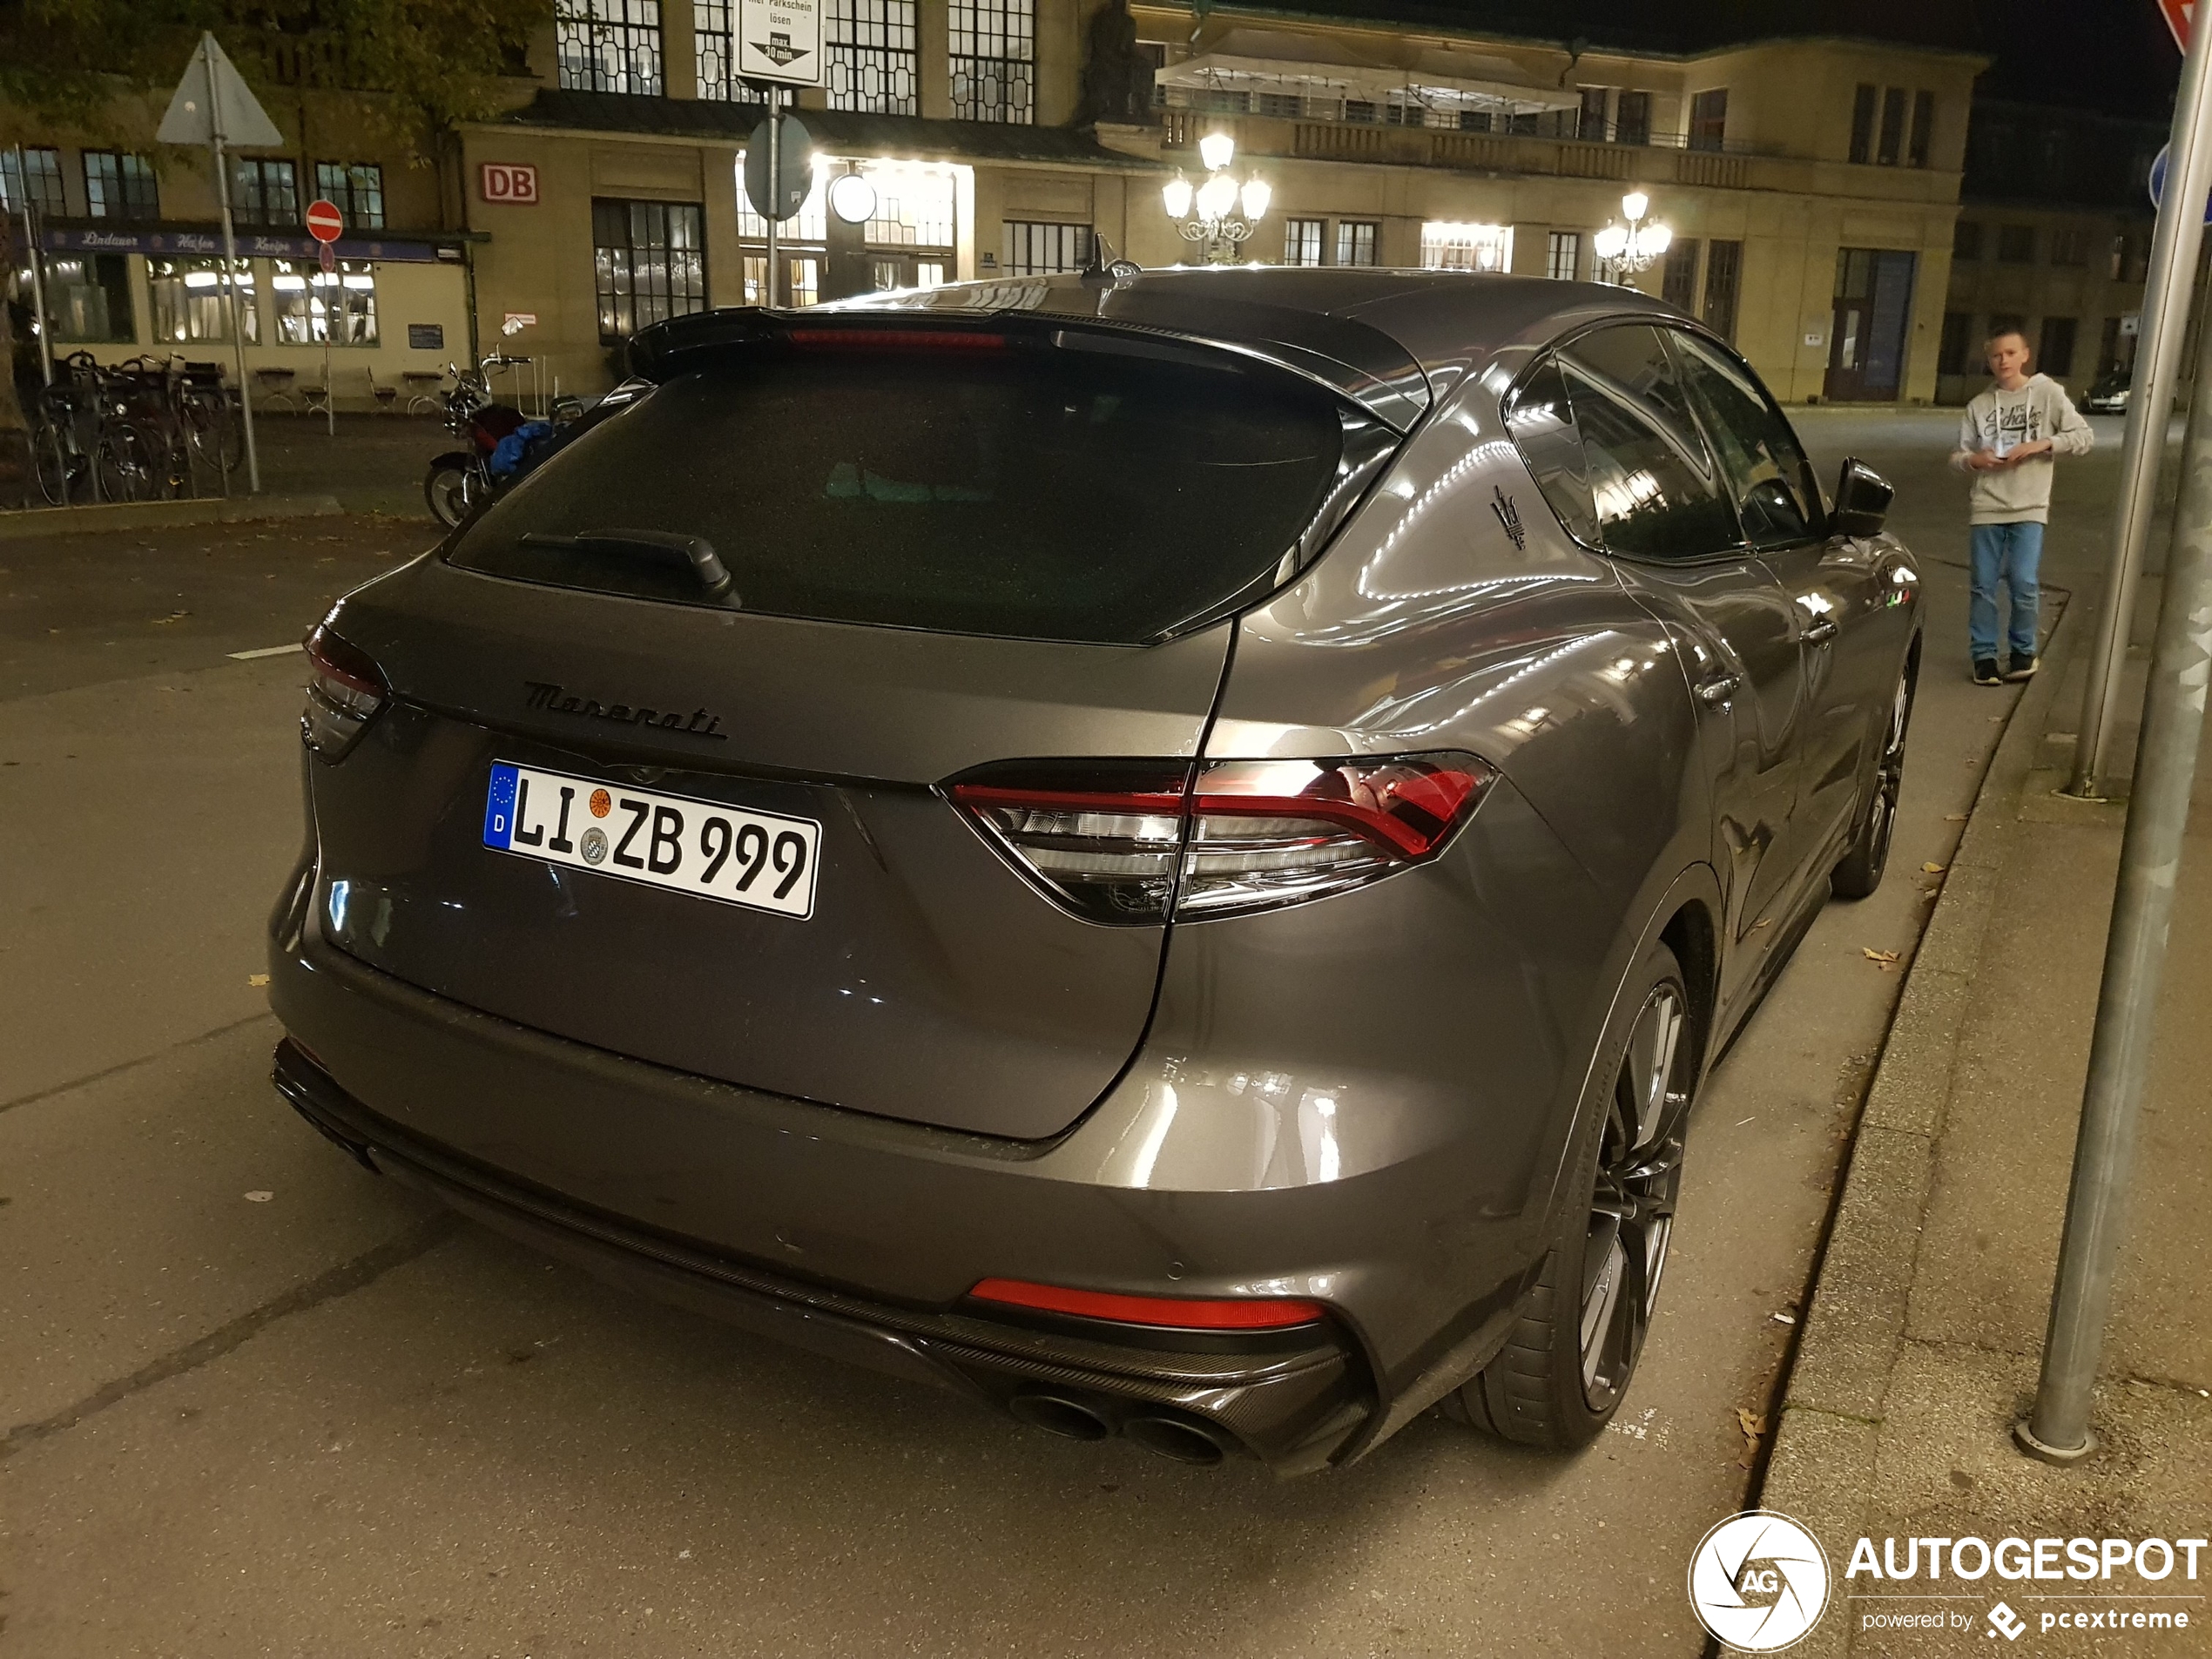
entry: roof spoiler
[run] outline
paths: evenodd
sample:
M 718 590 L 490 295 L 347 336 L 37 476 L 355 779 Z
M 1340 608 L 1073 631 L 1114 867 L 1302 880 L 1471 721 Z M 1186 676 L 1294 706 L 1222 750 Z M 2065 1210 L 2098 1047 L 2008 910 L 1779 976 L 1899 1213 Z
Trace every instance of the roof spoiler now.
M 1167 341 L 1254 360 L 1317 383 L 1403 435 L 1428 411 L 1433 397 L 1426 375 L 1405 348 L 1379 330 L 1348 319 L 1224 298 L 1198 301 L 1148 293 L 1141 281 L 1086 285 L 1078 278 L 1020 279 L 876 294 L 798 309 L 723 308 L 668 320 L 643 330 L 629 342 L 630 374 L 657 382 L 682 373 L 703 354 L 777 339 L 813 327 L 932 327 L 957 330 L 1030 321 L 1045 334 L 1071 327 Z

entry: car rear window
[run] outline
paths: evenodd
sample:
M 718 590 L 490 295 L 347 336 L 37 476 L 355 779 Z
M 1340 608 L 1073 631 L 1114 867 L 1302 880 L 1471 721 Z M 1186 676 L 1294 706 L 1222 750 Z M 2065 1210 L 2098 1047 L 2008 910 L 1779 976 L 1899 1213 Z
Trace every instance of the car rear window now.
M 961 346 L 756 349 L 676 377 L 579 436 L 467 529 L 448 555 L 455 565 L 515 578 L 679 603 L 718 604 L 680 550 L 617 543 L 619 529 L 704 538 L 731 576 L 735 604 L 746 611 L 953 632 L 1116 644 L 1154 641 L 1264 587 L 1324 501 L 1345 445 L 1333 398 L 1284 372 L 1097 336 L 1087 349 L 971 340 Z

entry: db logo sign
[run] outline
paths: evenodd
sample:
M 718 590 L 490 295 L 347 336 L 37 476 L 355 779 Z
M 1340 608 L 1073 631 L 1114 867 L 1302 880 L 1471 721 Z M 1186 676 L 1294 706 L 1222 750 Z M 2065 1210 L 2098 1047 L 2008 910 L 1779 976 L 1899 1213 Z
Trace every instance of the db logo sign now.
M 1777 1513 L 1754 1510 L 1734 1516 L 1710 1530 L 1694 1553 L 1689 1576 L 1689 1596 L 1702 1627 L 1727 1647 L 1747 1653 L 1773 1653 L 1794 1645 L 1811 1629 L 1825 1609 L 1830 1592 L 1830 1571 L 1824 1554 L 1813 1536 L 1797 1522 Z
M 536 205 L 539 200 L 537 171 L 534 165 L 483 163 L 481 167 L 480 180 L 481 196 L 485 202 L 503 205 Z

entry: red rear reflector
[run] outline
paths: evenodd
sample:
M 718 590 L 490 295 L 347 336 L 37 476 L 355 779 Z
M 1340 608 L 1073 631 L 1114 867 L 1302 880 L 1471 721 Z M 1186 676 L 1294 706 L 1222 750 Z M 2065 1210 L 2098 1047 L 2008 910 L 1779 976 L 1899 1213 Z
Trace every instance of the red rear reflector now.
M 965 330 L 905 327 L 861 328 L 799 327 L 792 329 L 786 337 L 793 346 L 809 349 L 927 352 L 996 352 L 1007 348 L 1005 335 Z
M 1184 1299 L 1082 1291 L 1005 1278 L 987 1278 L 977 1283 L 969 1292 L 971 1298 L 1035 1310 L 1147 1326 L 1211 1330 L 1257 1330 L 1285 1328 L 1316 1322 L 1325 1315 L 1323 1304 L 1298 1298 Z

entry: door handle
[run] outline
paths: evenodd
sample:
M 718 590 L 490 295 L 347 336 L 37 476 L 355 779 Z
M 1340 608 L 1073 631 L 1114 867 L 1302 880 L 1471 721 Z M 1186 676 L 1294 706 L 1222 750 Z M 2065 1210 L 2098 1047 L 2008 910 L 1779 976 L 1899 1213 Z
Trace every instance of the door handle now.
M 1838 631 L 1838 624 L 1832 617 L 1821 616 L 1811 622 L 1804 629 L 1801 637 L 1806 644 L 1823 644 L 1834 638 Z
M 1696 686 L 1696 695 L 1707 705 L 1716 705 L 1728 702 L 1741 684 L 1741 677 L 1731 672 L 1723 671 L 1710 676 Z

